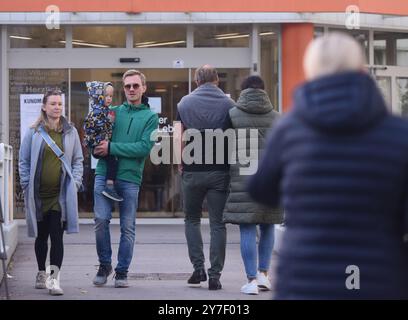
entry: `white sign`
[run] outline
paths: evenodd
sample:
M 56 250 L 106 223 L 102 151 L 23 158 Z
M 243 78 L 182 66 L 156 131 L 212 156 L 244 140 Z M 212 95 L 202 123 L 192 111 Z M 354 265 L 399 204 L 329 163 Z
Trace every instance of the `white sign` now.
M 41 108 L 42 104 L 43 94 L 20 94 L 20 128 L 21 140 L 24 137 L 26 132 L 37 119 L 40 115 Z M 65 117 L 65 96 L 63 93 L 62 95 L 63 111 L 62 113 Z
M 150 110 L 156 113 L 161 113 L 162 111 L 162 104 L 161 97 L 148 97 L 149 101 L 148 102 L 150 106 Z
M 184 68 L 184 61 L 180 59 L 176 59 L 178 60 L 174 60 L 173 63 L 173 68 Z

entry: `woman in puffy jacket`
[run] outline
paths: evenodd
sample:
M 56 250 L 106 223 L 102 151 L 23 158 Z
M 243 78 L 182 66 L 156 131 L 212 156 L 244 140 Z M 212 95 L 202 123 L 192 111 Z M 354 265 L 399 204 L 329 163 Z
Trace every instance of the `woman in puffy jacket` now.
M 258 76 L 250 76 L 244 80 L 241 86 L 242 90 L 236 106 L 229 111 L 232 126 L 236 132 L 238 156 L 242 154 L 250 155 L 250 163 L 246 164 L 242 159 L 237 159 L 236 163 L 230 166 L 231 181 L 230 192 L 223 215 L 224 222 L 238 224 L 240 228 L 240 239 L 241 255 L 243 260 L 247 278 L 247 282 L 241 287 L 241 292 L 245 294 L 258 294 L 259 289 L 266 291 L 272 289 L 268 273 L 270 268 L 274 239 L 274 224 L 282 223 L 282 216 L 281 211 L 268 208 L 253 201 L 245 189 L 247 179 L 251 169 L 257 167 L 259 157 L 265 146 L 265 138 L 272 124 L 278 119 L 279 113 L 273 110 L 273 107 L 267 94 L 264 90 L 264 81 Z M 260 230 L 260 239 L 257 245 L 257 226 Z M 250 130 L 254 130 L 256 142 L 250 135 Z

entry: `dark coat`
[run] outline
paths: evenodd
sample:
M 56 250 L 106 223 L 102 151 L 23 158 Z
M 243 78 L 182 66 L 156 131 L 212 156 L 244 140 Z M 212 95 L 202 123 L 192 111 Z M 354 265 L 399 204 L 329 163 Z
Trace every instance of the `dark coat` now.
M 317 79 L 302 86 L 295 93 L 293 110 L 279 121 L 268 139 L 267 150 L 258 171 L 249 182 L 249 190 L 252 196 L 264 204 L 275 205 L 281 203 L 285 211 L 286 230 L 283 237 L 276 277 L 276 299 L 344 299 L 408 298 L 408 249 L 402 238 L 408 229 L 407 219 L 408 191 L 408 125 L 407 121 L 388 112 L 381 94 L 372 78 L 364 73 L 348 72 Z M 357 266 L 359 270 L 360 289 L 349 290 L 346 286 L 349 276 L 357 276 L 356 269 L 351 273 L 347 266 Z
M 246 156 L 253 155 L 255 159 L 251 159 L 255 173 L 259 155 L 263 152 L 265 145 L 265 138 L 273 122 L 279 117 L 279 113 L 275 112 L 268 96 L 265 90 L 248 88 L 242 91 L 237 102 L 237 106 L 231 109 L 229 113 L 232 125 L 236 133 L 236 150 L 239 152 L 245 151 Z M 254 202 L 246 190 L 246 183 L 249 176 L 242 174 L 241 170 L 250 167 L 237 159 L 236 164 L 231 164 L 230 169 L 231 180 L 229 197 L 227 201 L 223 216 L 224 222 L 240 224 L 241 223 L 282 223 L 282 215 L 281 210 L 276 209 L 272 209 Z M 251 129 L 257 129 L 257 144 L 250 140 L 248 130 Z M 241 132 L 247 131 L 246 135 L 238 135 L 238 129 L 245 129 Z

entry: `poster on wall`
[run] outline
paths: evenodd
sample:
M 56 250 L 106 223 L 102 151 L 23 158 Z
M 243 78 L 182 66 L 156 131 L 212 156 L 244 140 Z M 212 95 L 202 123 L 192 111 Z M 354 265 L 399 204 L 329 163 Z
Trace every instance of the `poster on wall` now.
M 26 132 L 30 127 L 39 117 L 42 104 L 43 94 L 21 94 L 20 97 L 20 136 L 22 140 Z M 62 95 L 63 111 L 62 113 L 65 117 L 65 96 L 63 93 Z
M 162 111 L 162 104 L 161 97 L 148 97 L 149 100 L 150 110 L 156 113 L 161 113 Z

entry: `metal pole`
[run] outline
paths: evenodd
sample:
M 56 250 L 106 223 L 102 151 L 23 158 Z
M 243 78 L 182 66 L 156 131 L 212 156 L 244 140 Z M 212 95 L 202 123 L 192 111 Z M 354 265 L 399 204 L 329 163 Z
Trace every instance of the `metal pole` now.
M 5 287 L 6 296 L 7 300 L 11 300 L 10 299 L 7 282 L 7 271 L 6 267 L 7 255 L 5 243 L 5 238 L 3 228 L 3 223 L 4 221 L 2 207 L 1 202 L 1 198 L 0 200 L 0 229 L 2 244 L 2 252 L 0 252 L 0 259 L 2 260 L 3 272 L 3 280 Z

